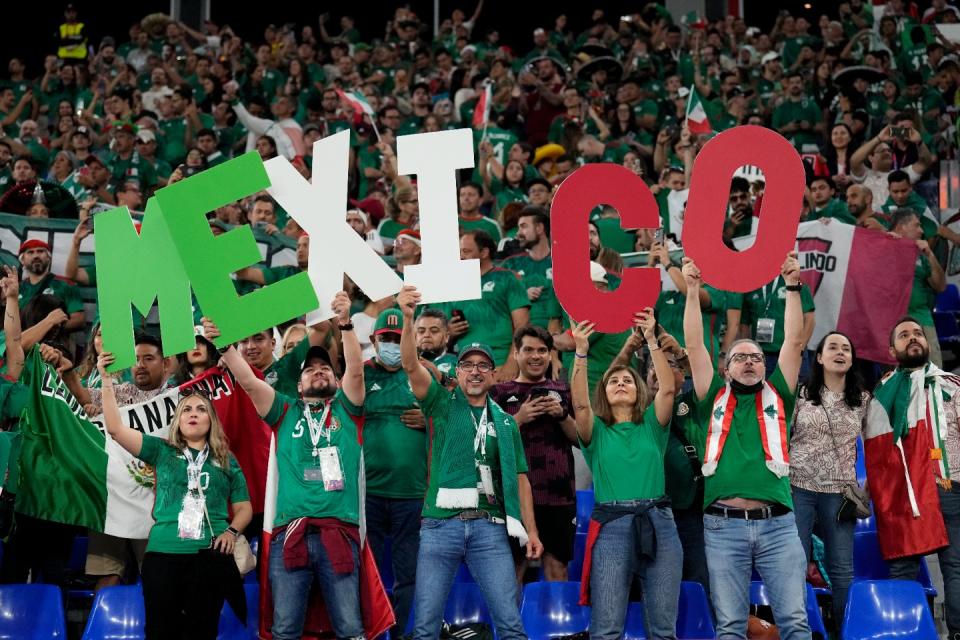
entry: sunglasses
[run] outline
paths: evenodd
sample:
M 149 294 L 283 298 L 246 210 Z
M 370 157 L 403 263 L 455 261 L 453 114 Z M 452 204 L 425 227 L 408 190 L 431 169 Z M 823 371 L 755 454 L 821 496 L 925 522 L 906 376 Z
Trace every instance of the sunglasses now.
M 196 395 L 201 396 L 210 401 L 210 394 L 209 390 L 198 385 L 194 385 L 185 389 L 180 390 L 181 399 Z

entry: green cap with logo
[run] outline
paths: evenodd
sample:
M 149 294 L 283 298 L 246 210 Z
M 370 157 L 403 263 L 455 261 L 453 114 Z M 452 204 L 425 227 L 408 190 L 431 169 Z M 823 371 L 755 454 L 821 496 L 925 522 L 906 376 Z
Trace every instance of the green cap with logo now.
M 392 332 L 398 334 L 402 332 L 403 324 L 403 316 L 400 310 L 396 309 L 387 309 L 380 313 L 375 323 L 373 334 L 378 335 L 382 333 Z
M 490 347 L 482 343 L 475 342 L 461 348 L 458 358 L 458 363 L 462 362 L 469 355 L 477 353 L 484 355 L 494 366 L 496 362 Z

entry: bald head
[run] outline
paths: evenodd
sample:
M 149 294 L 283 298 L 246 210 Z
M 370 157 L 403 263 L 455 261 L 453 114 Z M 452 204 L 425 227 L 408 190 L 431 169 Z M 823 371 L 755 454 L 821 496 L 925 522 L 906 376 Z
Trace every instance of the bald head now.
M 855 184 L 848 187 L 846 194 L 846 199 L 848 210 L 854 217 L 859 219 L 861 216 L 873 214 L 873 196 L 871 191 L 862 185 Z

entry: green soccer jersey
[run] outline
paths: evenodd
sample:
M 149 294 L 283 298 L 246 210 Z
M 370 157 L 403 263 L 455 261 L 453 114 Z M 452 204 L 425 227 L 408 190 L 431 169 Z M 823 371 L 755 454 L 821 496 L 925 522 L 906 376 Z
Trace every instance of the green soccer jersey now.
M 693 391 L 677 394 L 674 406 L 672 421 L 664 455 L 665 490 L 671 501 L 672 508 L 681 509 L 698 508 L 702 505 L 696 504 L 696 496 L 698 489 L 696 477 L 701 475 L 700 469 L 701 463 L 698 456 L 696 462 L 692 461 L 685 448 L 687 443 L 685 422 L 696 419 L 695 410 L 695 397 Z
M 501 266 L 516 273 L 521 279 L 524 290 L 534 287 L 543 287 L 539 297 L 531 302 L 530 319 L 531 324 L 547 329 L 550 321 L 555 318 L 560 319 L 562 315 L 562 310 L 556 297 L 553 286 L 552 255 L 540 260 L 533 259 L 529 253 L 524 252 L 507 258 L 502 261 Z
M 703 505 L 707 506 L 718 500 L 736 497 L 774 502 L 793 508 L 789 477 L 778 478 L 765 464 L 765 454 L 762 441 L 762 426 L 758 422 L 755 394 L 736 394 L 737 401 L 715 473 L 705 479 Z M 701 458 L 705 455 L 707 434 L 718 393 L 724 389 L 726 382 L 715 374 L 713 381 L 706 396 L 696 398 L 696 419 L 684 423 L 689 442 L 696 447 Z M 787 436 L 789 440 L 796 395 L 789 388 L 778 366 L 768 381 L 783 401 Z
M 462 232 L 475 231 L 483 231 L 490 235 L 498 244 L 502 237 L 502 232 L 499 224 L 495 220 L 482 216 L 481 217 L 468 219 L 463 217 L 459 217 L 458 222 L 460 228 Z
M 600 218 L 595 221 L 602 245 L 615 251 L 621 254 L 634 252 L 635 248 L 635 233 L 630 231 L 626 231 L 622 229 L 618 218 Z
M 398 235 L 400 231 L 411 228 L 411 225 L 399 222 L 389 217 L 385 217 L 381 222 L 378 228 L 378 232 L 381 238 L 392 243 Z
M 741 323 L 751 325 L 751 334 L 759 343 L 764 352 L 772 354 L 778 353 L 782 346 L 784 338 L 784 321 L 787 291 L 782 276 L 778 276 L 775 282 L 743 295 L 742 304 L 742 316 Z M 801 288 L 801 304 L 803 313 L 815 311 L 815 303 L 807 285 Z M 759 341 L 762 336 L 758 334 L 758 327 L 762 319 L 773 320 L 772 341 Z
M 289 352 L 271 363 L 263 372 L 265 381 L 278 393 L 290 397 L 299 397 L 298 385 L 303 361 L 310 347 L 310 342 L 308 338 L 304 338 Z
M 705 344 L 716 366 L 720 347 L 727 306 L 726 293 L 708 285 L 704 285 L 704 290 L 710 295 L 710 303 L 708 307 L 702 305 L 702 314 L 704 337 Z M 655 309 L 658 323 L 662 326 L 665 332 L 676 338 L 681 347 L 686 347 L 683 329 L 683 318 L 686 300 L 686 295 L 676 290 L 671 291 L 661 290 L 655 305 Z
M 914 276 L 907 314 L 915 319 L 923 326 L 930 327 L 934 326 L 932 312 L 936 299 L 936 293 L 928 282 L 932 272 L 929 260 L 925 255 L 919 254 L 916 259 Z
M 449 378 L 456 378 L 456 368 L 457 360 L 456 356 L 448 352 L 445 352 L 433 360 L 433 363 L 441 374 Z
M 66 304 L 67 315 L 84 310 L 83 302 L 77 287 L 66 280 L 49 273 L 34 285 L 28 280 L 21 281 L 19 288 L 19 305 L 21 310 L 38 295 L 54 295 Z
M 133 152 L 129 158 L 124 159 L 115 153 L 111 153 L 106 160 L 106 165 L 110 170 L 113 182 L 118 185 L 127 181 L 137 181 L 140 187 L 144 192 L 158 184 L 158 178 L 155 169 L 151 163 L 142 158 L 139 153 Z
M 289 277 L 301 273 L 301 268 L 290 265 L 286 265 L 274 267 L 269 267 L 261 264 L 257 266 L 264 278 L 264 286 L 270 285 Z
M 185 138 L 188 124 L 186 117 L 177 117 L 166 120 L 160 120 L 159 129 L 164 134 L 162 158 L 175 167 L 184 161 L 188 151 Z M 215 124 L 211 115 L 204 113 L 199 113 L 202 128 L 214 129 Z
M 587 363 L 587 378 L 591 401 L 593 400 L 595 388 L 604 374 L 618 354 L 629 337 L 632 330 L 629 329 L 619 333 L 603 333 L 598 331 L 592 334 L 589 339 L 590 345 Z M 561 360 L 564 368 L 572 376 L 574 357 L 574 352 L 570 351 L 561 353 Z M 564 311 L 562 328 L 567 331 L 572 326 L 569 315 Z
M 657 419 L 654 404 L 650 404 L 646 409 L 641 424 L 626 422 L 608 425 L 595 416 L 591 441 L 587 444 L 580 440 L 580 447 L 593 476 L 596 503 L 632 500 L 655 499 L 662 497 L 665 491 L 664 454 L 669 433 L 669 425 L 660 425 Z
M 318 440 L 314 446 L 303 402 L 277 393 L 270 410 L 264 419 L 276 432 L 276 453 L 279 474 L 275 526 L 281 526 L 298 517 L 323 518 L 335 518 L 350 524 L 359 525 L 361 468 L 360 426 L 364 409 L 351 403 L 342 390 L 338 390 L 329 403 L 329 409 Z M 339 459 L 343 488 L 339 490 L 326 490 L 320 467 L 321 450 L 329 447 L 335 448 Z M 326 402 L 310 408 L 318 424 L 323 418 Z M 319 455 L 313 455 L 315 448 Z
M 497 366 L 504 364 L 511 348 L 513 332 L 512 312 L 531 305 L 519 277 L 511 271 L 495 267 L 481 275 L 482 299 L 447 302 L 427 305 L 442 310 L 450 319 L 454 309 L 461 309 L 470 327 L 468 332 L 458 339 L 457 350 L 463 345 L 479 342 L 488 345 L 492 350 Z
M 419 408 L 419 404 L 411 391 L 408 376 L 404 370 L 389 371 L 375 361 L 368 361 L 364 366 L 364 378 L 365 388 L 363 442 L 367 494 L 376 496 L 399 499 L 415 499 L 424 497 L 426 489 L 428 439 L 425 430 L 410 428 L 399 419 L 404 411 Z
M 807 221 L 817 220 L 823 218 L 833 218 L 843 223 L 853 225 L 857 224 L 856 218 L 850 213 L 846 205 L 838 199 L 831 199 L 828 204 L 819 209 L 812 209 Z
M 810 127 L 806 130 L 798 130 L 787 137 L 797 150 L 801 150 L 804 144 L 817 144 L 817 135 L 812 128 L 822 120 L 822 112 L 814 100 L 808 97 L 804 97 L 798 101 L 786 100 L 774 110 L 772 124 L 773 128 L 778 130 L 787 124 L 793 122 L 806 122 Z
M 465 412 L 471 412 L 476 425 L 480 423 L 485 408 L 469 406 L 461 392 L 448 390 L 433 379 L 426 398 L 420 404 L 430 423 L 435 434 L 432 446 L 430 477 L 422 517 L 445 519 L 456 515 L 463 510 L 436 507 L 437 494 L 440 487 L 439 458 L 443 432 L 448 422 L 455 420 Z M 495 502 L 490 502 L 482 489 L 479 468 L 477 472 L 477 484 L 479 493 L 478 508 L 489 512 L 494 517 L 505 520 L 502 477 L 497 433 L 492 428 L 485 440 L 484 450 L 475 446 L 475 459 L 478 465 L 489 465 L 494 481 Z M 512 418 L 508 417 L 509 424 L 501 429 L 507 428 L 512 435 L 516 473 L 526 473 L 528 468 L 519 429 Z
M 138 458 L 155 467 L 156 495 L 152 514 L 155 522 L 151 529 L 147 548 L 148 552 L 183 554 L 195 553 L 210 546 L 212 539 L 226 531 L 229 525 L 228 504 L 235 504 L 250 500 L 246 482 L 239 465 L 233 455 L 229 455 L 229 466 L 225 469 L 216 461 L 211 451 L 202 466 L 199 480 L 204 496 L 209 522 L 204 518 L 201 538 L 196 540 L 183 539 L 179 537 L 178 519 L 187 490 L 187 460 L 184 452 L 176 449 L 160 437 L 144 436 Z M 201 452 L 187 448 L 187 452 L 194 461 Z

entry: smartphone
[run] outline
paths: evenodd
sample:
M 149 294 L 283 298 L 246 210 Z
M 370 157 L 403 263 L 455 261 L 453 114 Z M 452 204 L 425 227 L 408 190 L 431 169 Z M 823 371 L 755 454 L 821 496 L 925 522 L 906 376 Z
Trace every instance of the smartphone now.
M 532 399 L 543 397 L 548 397 L 551 395 L 551 391 L 549 389 L 542 387 L 537 387 L 532 389 L 529 397 Z
M 892 136 L 899 139 L 906 139 L 908 136 L 908 128 L 904 127 L 891 126 L 890 129 Z
M 456 321 L 465 321 L 465 316 L 464 312 L 460 309 L 453 309 L 451 313 L 451 320 Z
M 664 233 L 663 228 L 659 228 L 655 230 L 654 237 L 654 243 L 662 244 L 664 239 Z

